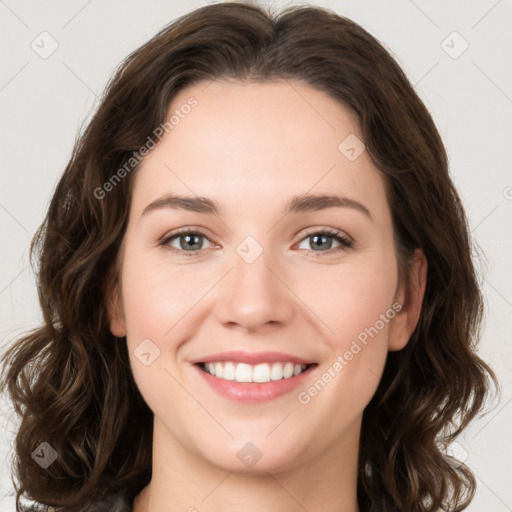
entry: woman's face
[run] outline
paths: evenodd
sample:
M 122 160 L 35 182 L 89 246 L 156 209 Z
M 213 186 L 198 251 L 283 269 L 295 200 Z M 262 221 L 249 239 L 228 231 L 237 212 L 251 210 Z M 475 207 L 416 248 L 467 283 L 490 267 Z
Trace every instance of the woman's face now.
M 278 471 L 321 457 L 334 457 L 356 452 L 362 413 L 378 386 L 388 351 L 403 348 L 415 326 L 418 312 L 409 303 L 398 278 L 391 216 L 381 175 L 372 165 L 352 115 L 328 95 L 300 82 L 282 81 L 264 84 L 204 82 L 185 89 L 172 101 L 170 113 L 175 115 L 167 133 L 141 164 L 134 185 L 129 221 L 120 256 L 121 286 L 110 303 L 111 331 L 118 336 L 126 335 L 133 375 L 145 401 L 153 411 L 161 449 L 178 449 L 223 469 L 233 471 Z M 177 234 L 188 229 L 192 235 Z

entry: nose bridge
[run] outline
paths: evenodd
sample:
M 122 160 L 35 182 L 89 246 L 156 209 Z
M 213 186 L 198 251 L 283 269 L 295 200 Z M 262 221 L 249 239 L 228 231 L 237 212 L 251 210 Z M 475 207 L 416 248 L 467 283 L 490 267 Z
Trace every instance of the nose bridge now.
M 235 248 L 235 253 L 233 257 L 233 268 L 230 278 L 226 280 L 219 306 L 222 322 L 237 323 L 249 329 L 254 329 L 268 323 L 284 322 L 289 319 L 293 311 L 290 294 L 287 288 L 276 275 L 276 262 L 272 260 L 272 251 L 264 249 L 263 245 L 252 236 L 246 236 Z

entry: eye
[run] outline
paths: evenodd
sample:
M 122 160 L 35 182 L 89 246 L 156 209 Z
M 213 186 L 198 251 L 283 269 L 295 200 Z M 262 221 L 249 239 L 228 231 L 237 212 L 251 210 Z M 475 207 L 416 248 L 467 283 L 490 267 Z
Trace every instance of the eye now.
M 353 241 L 340 232 L 335 230 L 326 229 L 321 231 L 314 231 L 306 234 L 306 236 L 300 242 L 306 241 L 310 243 L 313 248 L 320 248 L 320 251 L 305 249 L 309 253 L 314 253 L 315 256 L 323 256 L 323 253 L 331 254 L 337 252 L 353 247 Z M 332 239 L 333 239 L 340 244 L 336 247 L 332 248 Z
M 187 256 L 194 256 L 199 254 L 199 250 L 202 246 L 201 238 L 208 239 L 206 233 L 198 229 L 193 230 L 187 229 L 167 236 L 158 244 L 164 246 L 169 247 L 172 252 L 186 255 Z M 176 241 L 179 247 L 177 248 L 171 244 Z M 190 251 L 186 249 L 193 249 Z
M 169 248 L 171 252 L 188 256 L 197 256 L 203 247 L 202 239 L 209 240 L 207 234 L 199 229 L 191 230 L 190 228 L 171 234 L 163 238 L 158 245 Z M 313 231 L 307 234 L 301 239 L 301 243 L 307 240 L 313 248 L 320 248 L 320 251 L 305 249 L 308 253 L 314 253 L 315 256 L 324 256 L 320 253 L 326 253 L 331 254 L 349 248 L 353 247 L 353 241 L 341 233 L 335 230 L 325 229 L 321 231 Z M 332 243 L 328 239 L 334 239 L 339 245 L 336 247 L 332 248 Z

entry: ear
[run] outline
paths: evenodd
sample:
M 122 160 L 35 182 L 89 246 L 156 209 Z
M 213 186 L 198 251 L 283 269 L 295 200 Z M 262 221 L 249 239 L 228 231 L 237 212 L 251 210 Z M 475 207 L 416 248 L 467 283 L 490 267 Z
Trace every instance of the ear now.
M 391 351 L 397 351 L 403 349 L 408 342 L 418 323 L 421 311 L 426 285 L 428 264 L 425 256 L 420 249 L 416 249 L 410 265 L 410 271 L 407 283 L 402 283 L 399 288 L 395 297 L 395 301 L 402 306 L 400 310 L 393 319 L 390 325 L 388 349 Z
M 127 332 L 125 323 L 124 310 L 122 303 L 122 296 L 118 280 L 116 277 L 109 278 L 106 293 L 106 297 L 107 313 L 109 321 L 110 330 L 113 335 L 120 338 L 126 336 Z

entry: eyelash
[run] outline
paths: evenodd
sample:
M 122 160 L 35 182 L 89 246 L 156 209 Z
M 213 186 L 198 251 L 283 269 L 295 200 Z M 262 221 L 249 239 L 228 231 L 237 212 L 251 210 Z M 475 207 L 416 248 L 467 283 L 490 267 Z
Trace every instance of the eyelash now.
M 353 241 L 343 235 L 338 231 L 327 228 L 319 231 L 312 231 L 304 234 L 304 235 L 299 242 L 313 235 L 326 235 L 331 238 L 333 238 L 340 243 L 340 246 L 335 248 L 323 251 L 304 250 L 309 254 L 313 253 L 314 257 L 323 257 L 324 254 L 330 254 L 335 253 L 341 250 L 349 249 L 353 247 Z M 208 240 L 209 240 L 208 236 L 205 232 L 198 228 L 193 230 L 187 229 L 173 233 L 161 239 L 158 245 L 166 247 L 167 249 L 176 254 L 181 254 L 187 257 L 198 256 L 201 250 L 195 251 L 184 251 L 180 249 L 177 249 L 169 245 L 171 241 L 180 236 L 187 235 L 200 235 Z

